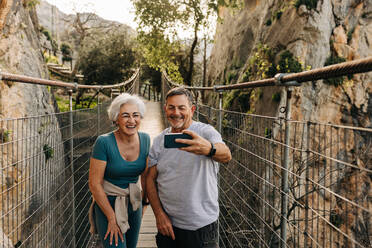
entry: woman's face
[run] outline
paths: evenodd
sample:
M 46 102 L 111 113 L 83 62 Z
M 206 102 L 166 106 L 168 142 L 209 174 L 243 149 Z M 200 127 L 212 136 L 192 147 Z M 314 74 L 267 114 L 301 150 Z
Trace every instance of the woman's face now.
M 120 131 L 127 135 L 131 136 L 132 135 L 137 134 L 139 127 L 140 127 L 141 117 L 140 113 L 136 104 L 126 103 L 120 107 L 120 111 L 116 122 Z

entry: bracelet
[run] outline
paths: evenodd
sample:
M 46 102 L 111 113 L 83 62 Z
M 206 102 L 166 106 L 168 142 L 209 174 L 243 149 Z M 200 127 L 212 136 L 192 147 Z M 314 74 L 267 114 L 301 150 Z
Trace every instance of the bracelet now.
M 142 199 L 142 205 L 145 206 L 149 205 L 151 203 L 149 201 L 145 201 L 145 199 Z

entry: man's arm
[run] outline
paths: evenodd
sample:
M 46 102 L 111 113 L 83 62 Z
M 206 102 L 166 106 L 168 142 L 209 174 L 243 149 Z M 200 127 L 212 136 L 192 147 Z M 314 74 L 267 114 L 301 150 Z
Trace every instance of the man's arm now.
M 225 144 L 221 143 L 215 143 L 214 146 L 216 150 L 216 154 L 211 158 L 214 160 L 221 163 L 225 163 L 229 162 L 232 158 L 230 150 Z M 209 149 L 210 151 L 210 148 Z M 209 151 L 208 152 L 209 154 Z
M 183 133 L 186 133 L 192 136 L 192 140 L 184 139 L 177 139 L 174 141 L 181 143 L 189 144 L 191 146 L 180 148 L 179 149 L 181 150 L 193 153 L 199 155 L 203 155 L 207 156 L 210 152 L 211 148 L 211 144 L 209 141 L 198 135 L 194 132 L 188 130 L 184 130 Z M 213 144 L 216 150 L 216 151 L 215 155 L 211 158 L 214 160 L 221 163 L 226 163 L 230 161 L 232 157 L 231 158 L 231 154 L 230 150 L 225 144 L 221 143 L 216 143 L 214 144 Z
M 156 179 L 158 174 L 157 170 L 157 166 L 156 165 L 149 168 L 148 173 L 146 179 L 146 186 L 147 196 L 149 200 L 154 213 L 155 214 L 157 227 L 159 231 L 162 235 L 168 236 L 175 240 L 175 236 L 173 231 L 172 224 L 169 218 L 162 208 L 158 193 L 156 186 Z

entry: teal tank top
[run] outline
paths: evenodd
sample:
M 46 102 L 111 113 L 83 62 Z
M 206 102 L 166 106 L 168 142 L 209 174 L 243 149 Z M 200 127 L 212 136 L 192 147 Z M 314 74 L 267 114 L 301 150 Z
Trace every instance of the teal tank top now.
M 104 175 L 104 179 L 113 184 L 122 188 L 128 188 L 129 183 L 136 183 L 138 180 L 140 174 L 145 170 L 147 157 L 148 157 L 150 144 L 150 138 L 148 134 L 142 132 L 138 132 L 140 143 L 140 152 L 137 160 L 133 161 L 128 161 L 124 160 L 119 151 L 115 137 L 113 132 L 98 136 L 93 148 L 92 157 L 99 160 L 106 161 L 106 167 Z

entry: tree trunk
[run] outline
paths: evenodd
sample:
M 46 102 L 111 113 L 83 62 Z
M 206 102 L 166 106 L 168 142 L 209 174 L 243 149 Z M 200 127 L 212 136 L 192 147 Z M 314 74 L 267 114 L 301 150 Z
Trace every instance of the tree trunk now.
M 75 101 L 75 109 L 78 109 L 76 108 L 79 103 L 80 105 L 81 99 L 82 97 L 85 92 L 86 89 L 83 89 L 81 88 L 77 90 L 77 93 Z
M 199 25 L 198 22 L 195 26 L 194 33 L 194 39 L 191 47 L 189 56 L 190 58 L 189 69 L 186 76 L 186 80 L 185 81 L 186 85 L 190 86 L 192 85 L 192 81 L 194 62 L 194 51 L 196 47 L 198 40 L 197 32 L 198 30 Z
M 96 92 L 91 98 L 88 104 L 87 108 L 89 109 L 91 104 L 95 98 L 99 93 L 99 91 L 96 91 Z
M 205 87 L 207 86 L 206 83 L 207 64 L 207 54 L 206 56 L 207 48 L 207 38 L 205 35 L 204 40 L 204 44 L 203 61 L 203 79 L 202 86 Z M 205 100 L 204 99 L 204 92 L 206 91 L 201 91 L 201 99 Z

